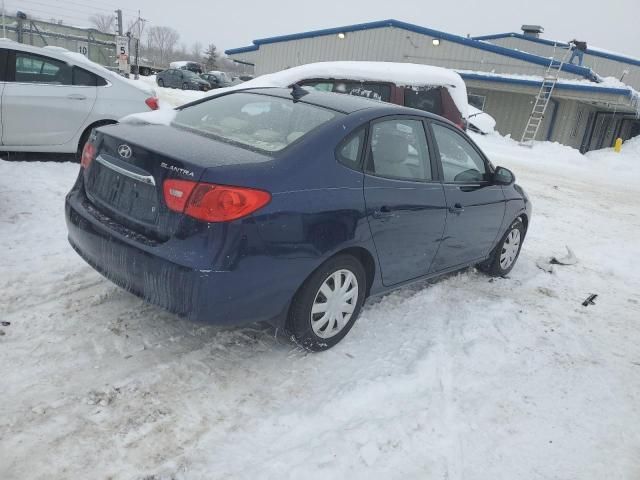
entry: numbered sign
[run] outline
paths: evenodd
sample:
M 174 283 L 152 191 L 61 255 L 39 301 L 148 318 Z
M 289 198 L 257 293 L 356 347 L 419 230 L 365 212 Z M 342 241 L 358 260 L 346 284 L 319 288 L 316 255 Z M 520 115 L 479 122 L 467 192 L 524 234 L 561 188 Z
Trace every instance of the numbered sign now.
M 89 56 L 89 46 L 87 42 L 77 42 L 77 52 L 83 55 L 88 58 Z
M 129 41 L 128 37 L 124 36 L 116 36 L 116 52 L 118 57 L 125 56 L 127 59 L 129 55 Z
M 129 47 L 129 38 L 125 36 L 116 36 L 116 53 L 119 65 L 119 69 L 122 71 L 128 71 Z

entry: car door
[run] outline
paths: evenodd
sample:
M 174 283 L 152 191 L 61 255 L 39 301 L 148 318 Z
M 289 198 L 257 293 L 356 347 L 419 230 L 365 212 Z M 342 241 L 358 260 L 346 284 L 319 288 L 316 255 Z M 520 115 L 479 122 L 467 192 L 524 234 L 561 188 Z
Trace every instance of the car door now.
M 185 72 L 182 70 L 176 70 L 176 88 L 182 88 L 183 84 L 185 81 Z
M 172 69 L 165 72 L 164 78 L 165 86 L 173 88 L 177 87 L 176 86 L 176 70 Z
M 423 121 L 418 117 L 399 116 L 384 118 L 371 123 L 369 130 L 368 152 L 365 159 L 364 192 L 367 217 L 380 264 L 383 284 L 389 286 L 413 279 L 427 274 L 442 237 L 446 216 L 446 203 L 442 184 L 437 180 Z
M 430 125 L 443 181 L 443 185 L 448 208 L 445 233 L 437 255 L 433 263 L 432 271 L 438 271 L 480 260 L 488 255 L 495 242 L 504 218 L 506 203 L 502 187 L 491 183 L 492 168 L 479 149 L 454 127 L 433 120 Z
M 75 68 L 63 61 L 42 55 L 16 50 L 8 50 L 8 58 L 7 79 L 2 96 L 2 116 L 5 120 L 2 132 L 2 143 L 7 146 L 25 146 L 62 145 L 72 140 L 84 124 L 92 109 L 96 98 L 97 86 L 73 85 Z

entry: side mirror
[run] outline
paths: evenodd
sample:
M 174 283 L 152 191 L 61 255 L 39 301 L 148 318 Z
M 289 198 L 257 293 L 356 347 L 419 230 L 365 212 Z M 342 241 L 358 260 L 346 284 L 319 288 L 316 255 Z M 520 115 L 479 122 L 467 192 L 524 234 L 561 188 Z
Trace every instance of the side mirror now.
M 515 175 L 508 169 L 500 166 L 495 169 L 493 176 L 493 183 L 497 185 L 512 185 L 515 181 Z

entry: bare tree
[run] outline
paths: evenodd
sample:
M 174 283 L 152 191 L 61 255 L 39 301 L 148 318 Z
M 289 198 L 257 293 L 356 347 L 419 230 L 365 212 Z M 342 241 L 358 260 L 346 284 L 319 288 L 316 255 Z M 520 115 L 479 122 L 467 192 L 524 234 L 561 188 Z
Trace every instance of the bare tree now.
M 192 61 L 193 60 L 198 62 L 202 62 L 203 58 L 203 44 L 197 41 L 192 45 L 191 52 Z
M 115 18 L 113 15 L 105 14 L 95 14 L 91 16 L 90 15 L 89 20 L 96 29 L 102 32 L 107 33 L 113 33 L 114 29 Z
M 148 54 L 153 57 L 154 61 L 160 65 L 166 65 L 172 54 L 179 39 L 179 34 L 174 28 L 163 26 L 153 26 L 147 30 L 147 46 Z

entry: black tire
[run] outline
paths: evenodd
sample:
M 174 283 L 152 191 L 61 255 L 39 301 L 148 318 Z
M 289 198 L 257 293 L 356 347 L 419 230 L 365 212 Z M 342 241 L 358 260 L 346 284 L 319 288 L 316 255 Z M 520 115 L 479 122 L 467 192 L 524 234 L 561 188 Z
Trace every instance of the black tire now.
M 164 83 L 163 79 L 159 79 L 158 78 L 157 83 L 159 87 L 163 87 L 165 86 Z
M 82 154 L 85 145 L 88 140 L 91 133 L 94 129 L 106 125 L 114 124 L 118 122 L 105 120 L 93 125 L 85 130 L 79 140 L 78 147 L 76 154 L 76 160 L 79 164 L 81 162 Z
M 182 90 L 189 90 L 189 85 L 187 83 L 183 83 L 182 86 Z
M 330 259 L 311 274 L 297 292 L 291 305 L 287 322 L 287 329 L 294 341 L 305 349 L 315 352 L 326 350 L 334 346 L 344 338 L 355 323 L 364 302 L 367 285 L 365 271 L 361 263 L 355 258 L 349 255 L 340 255 Z M 347 270 L 355 276 L 358 290 L 353 312 L 342 328 L 332 336 L 325 338 L 318 336 L 314 331 L 312 325 L 312 308 L 317 297 L 321 295 L 320 288 L 332 275 L 341 270 Z
M 517 262 L 524 238 L 525 230 L 524 226 L 520 218 L 516 218 L 512 223 L 503 236 L 488 260 L 478 265 L 478 269 L 491 276 L 498 277 L 507 275 L 513 268 Z M 519 238 L 518 246 L 512 261 L 504 268 L 500 261 L 502 255 L 506 250 L 510 236 L 514 230 L 518 230 Z
M 86 143 L 92 130 L 93 130 L 93 126 L 92 128 L 87 128 L 83 133 L 81 137 L 79 142 L 78 147 L 76 154 L 76 160 L 79 164 L 81 162 L 83 150 Z

